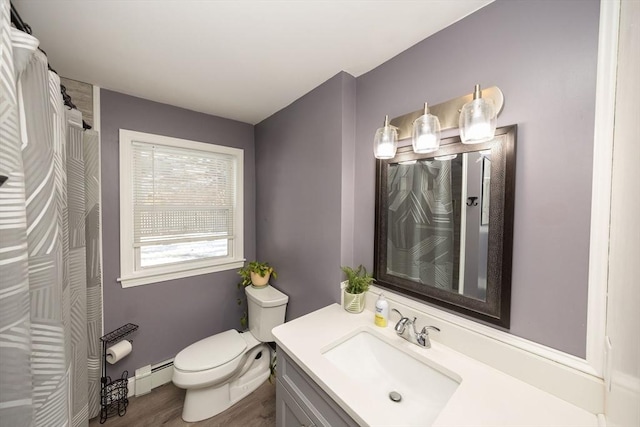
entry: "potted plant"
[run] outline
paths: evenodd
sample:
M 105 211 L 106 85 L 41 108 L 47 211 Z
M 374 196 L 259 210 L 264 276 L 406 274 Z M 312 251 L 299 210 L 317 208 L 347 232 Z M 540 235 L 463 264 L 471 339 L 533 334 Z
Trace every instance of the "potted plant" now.
M 345 286 L 343 290 L 343 305 L 346 311 L 354 313 L 359 313 L 363 311 L 365 304 L 365 293 L 374 279 L 372 275 L 367 273 L 366 269 L 363 265 L 359 265 L 356 269 L 346 266 L 341 267 L 347 278 Z
M 240 319 L 241 329 L 246 329 L 248 325 L 248 314 L 245 303 L 246 299 L 244 292 L 244 288 L 250 285 L 258 288 L 266 286 L 268 284 L 270 277 L 277 278 L 277 274 L 272 266 L 265 262 L 252 261 L 238 271 L 238 273 L 241 277 L 241 281 L 237 285 L 238 289 L 243 289 L 242 295 L 237 298 L 237 304 L 241 306 L 245 305 L 245 309 L 244 309 Z
M 274 269 L 266 262 L 251 261 L 250 263 L 238 271 L 238 273 L 242 279 L 241 285 L 244 287 L 250 285 L 257 287 L 265 286 L 268 284 L 270 277 L 277 278 L 277 274 Z

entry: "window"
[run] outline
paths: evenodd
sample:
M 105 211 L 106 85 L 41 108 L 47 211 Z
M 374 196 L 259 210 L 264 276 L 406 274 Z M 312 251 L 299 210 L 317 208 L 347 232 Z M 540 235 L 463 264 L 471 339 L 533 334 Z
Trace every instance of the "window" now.
M 120 205 L 121 284 L 124 288 L 218 271 L 240 268 L 243 264 L 243 150 L 227 147 L 120 129 Z

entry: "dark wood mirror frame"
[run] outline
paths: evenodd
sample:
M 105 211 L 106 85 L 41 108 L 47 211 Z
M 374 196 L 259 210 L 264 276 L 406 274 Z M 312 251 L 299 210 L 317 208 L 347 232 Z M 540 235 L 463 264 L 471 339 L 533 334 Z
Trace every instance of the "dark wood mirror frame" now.
M 506 328 L 510 327 L 510 309 L 513 237 L 513 218 L 515 195 L 515 156 L 517 125 L 498 128 L 494 139 L 486 143 L 470 145 L 462 144 L 459 137 L 454 137 L 443 139 L 439 150 L 428 154 L 415 154 L 411 146 L 399 148 L 395 157 L 388 160 L 377 160 L 376 169 L 376 201 L 374 255 L 374 275 L 378 286 Z M 387 273 L 388 169 L 389 165 L 401 162 L 483 150 L 491 149 L 491 163 L 488 250 L 487 281 L 486 297 L 484 301 L 396 276 Z

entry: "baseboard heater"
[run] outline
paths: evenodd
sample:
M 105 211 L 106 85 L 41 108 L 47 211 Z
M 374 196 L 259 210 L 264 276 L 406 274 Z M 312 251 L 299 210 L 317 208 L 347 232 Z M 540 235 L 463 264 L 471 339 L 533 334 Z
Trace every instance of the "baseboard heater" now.
M 136 375 L 129 378 L 128 383 L 129 392 L 128 397 L 144 395 L 152 390 L 152 389 L 171 382 L 173 374 L 173 358 L 154 365 L 148 365 L 136 370 Z

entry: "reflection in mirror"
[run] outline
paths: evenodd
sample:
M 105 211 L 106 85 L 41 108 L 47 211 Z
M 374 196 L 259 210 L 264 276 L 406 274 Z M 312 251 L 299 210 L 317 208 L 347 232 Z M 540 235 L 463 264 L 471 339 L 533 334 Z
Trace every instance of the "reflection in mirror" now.
M 401 148 L 394 159 L 378 161 L 375 267 L 377 284 L 508 327 L 510 290 L 515 144 L 515 126 L 500 129 L 494 140 L 483 144 L 462 145 L 457 137 L 444 140 L 440 150 L 429 154 L 415 154 L 407 147 Z
M 488 240 L 488 210 L 485 215 L 487 221 L 483 224 L 481 216 L 483 206 L 488 206 L 488 195 L 483 190 L 483 183 L 488 189 L 490 162 L 490 149 L 483 152 L 472 152 L 449 156 L 392 164 L 388 168 L 388 195 L 389 201 L 387 259 L 387 274 L 405 278 L 427 285 L 466 295 L 470 297 L 485 300 L 486 290 L 486 271 Z M 488 177 L 485 185 L 483 178 L 486 173 Z

